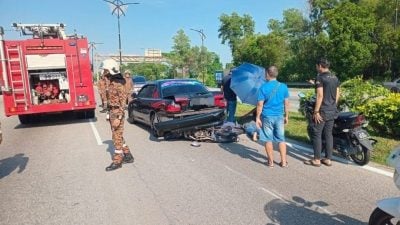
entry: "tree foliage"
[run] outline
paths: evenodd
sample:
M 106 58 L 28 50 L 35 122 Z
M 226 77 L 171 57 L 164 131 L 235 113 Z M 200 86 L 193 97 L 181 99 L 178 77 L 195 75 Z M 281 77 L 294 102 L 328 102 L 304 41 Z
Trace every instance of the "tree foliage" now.
M 236 12 L 230 15 L 222 14 L 220 20 L 219 36 L 223 44 L 227 43 L 231 49 L 235 66 L 245 61 L 264 66 L 275 64 L 280 66 L 280 77 L 288 81 L 303 81 L 316 75 L 315 66 L 316 60 L 321 57 L 327 57 L 331 62 L 333 71 L 343 80 L 351 79 L 363 73 L 364 80 L 370 78 L 377 80 L 390 79 L 399 76 L 400 60 L 400 29 L 396 23 L 395 12 L 397 1 L 391 0 L 308 0 L 308 15 L 303 14 L 299 9 L 288 9 L 284 11 L 282 21 L 274 19 L 268 21 L 267 25 L 269 32 L 265 34 L 254 34 L 254 23 L 250 15 L 239 16 Z
M 222 14 L 219 18 L 221 24 L 219 30 L 219 38 L 221 38 L 221 43 L 223 44 L 228 43 L 233 53 L 235 53 L 237 46 L 243 38 L 254 35 L 255 23 L 251 16 L 246 14 L 242 17 L 235 13 L 230 14 L 232 15 Z

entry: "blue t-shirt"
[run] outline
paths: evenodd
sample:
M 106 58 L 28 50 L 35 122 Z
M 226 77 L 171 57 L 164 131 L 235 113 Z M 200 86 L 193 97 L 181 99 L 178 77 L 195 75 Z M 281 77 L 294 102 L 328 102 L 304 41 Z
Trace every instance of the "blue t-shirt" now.
M 284 100 L 288 98 L 289 98 L 289 93 L 287 85 L 283 83 L 280 83 L 280 85 L 278 89 L 270 96 L 271 92 L 275 89 L 278 84 L 278 80 L 270 80 L 261 86 L 258 95 L 257 101 L 264 101 L 263 109 L 261 114 L 263 117 L 270 116 L 283 116 L 284 114 Z M 269 98 L 268 101 L 266 101 L 268 97 Z

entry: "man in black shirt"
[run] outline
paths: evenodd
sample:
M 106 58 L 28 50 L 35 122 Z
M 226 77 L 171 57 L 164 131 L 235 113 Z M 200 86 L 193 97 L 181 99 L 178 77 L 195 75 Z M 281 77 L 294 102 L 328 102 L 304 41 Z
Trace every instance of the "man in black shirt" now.
M 227 76 L 224 76 L 222 82 L 221 91 L 223 91 L 224 97 L 226 99 L 227 103 L 227 122 L 234 122 L 235 120 L 235 115 L 237 103 L 237 97 L 236 95 L 230 87 L 232 74 L 232 69 Z
M 339 88 L 340 83 L 337 77 L 329 71 L 330 62 L 326 59 L 322 58 L 317 63 L 316 68 L 318 72 L 318 75 L 315 81 L 316 93 L 316 102 L 314 110 L 313 118 L 310 122 L 312 140 L 314 152 L 314 159 L 310 160 L 304 161 L 305 164 L 319 167 L 321 163 L 328 166 L 332 165 L 331 159 L 333 147 L 333 140 L 332 131 L 335 119 L 337 115 L 337 105 L 340 93 Z M 325 158 L 321 160 L 322 140 L 322 135 L 324 135 L 325 143 L 324 150 L 325 148 Z

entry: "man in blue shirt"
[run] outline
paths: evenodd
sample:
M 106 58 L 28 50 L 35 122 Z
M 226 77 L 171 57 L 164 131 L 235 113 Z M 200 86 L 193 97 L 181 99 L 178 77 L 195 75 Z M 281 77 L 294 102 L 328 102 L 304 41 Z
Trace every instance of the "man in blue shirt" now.
M 278 74 L 278 70 L 276 66 L 270 66 L 266 73 L 266 78 L 267 82 L 261 86 L 258 95 L 256 123 L 258 128 L 260 128 L 260 140 L 265 143 L 265 148 L 268 158 L 268 165 L 271 169 L 274 165 L 273 156 L 273 143 L 278 143 L 281 158 L 281 162 L 278 164 L 282 167 L 287 167 L 288 164 L 286 158 L 286 146 L 284 132 L 284 124 L 288 124 L 289 92 L 286 84 L 281 83 L 276 80 Z

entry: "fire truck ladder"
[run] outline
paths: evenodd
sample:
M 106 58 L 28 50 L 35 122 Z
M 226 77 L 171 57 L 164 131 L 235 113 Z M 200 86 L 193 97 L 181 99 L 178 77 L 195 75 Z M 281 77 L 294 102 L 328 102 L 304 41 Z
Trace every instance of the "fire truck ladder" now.
M 12 46 L 6 46 L 7 53 L 8 57 L 8 66 L 10 74 L 11 88 L 12 93 L 14 101 L 14 106 L 16 107 L 22 104 L 27 111 L 27 103 L 26 86 L 24 78 L 24 73 L 22 64 L 21 53 L 21 47 L 18 45 L 14 45 Z

